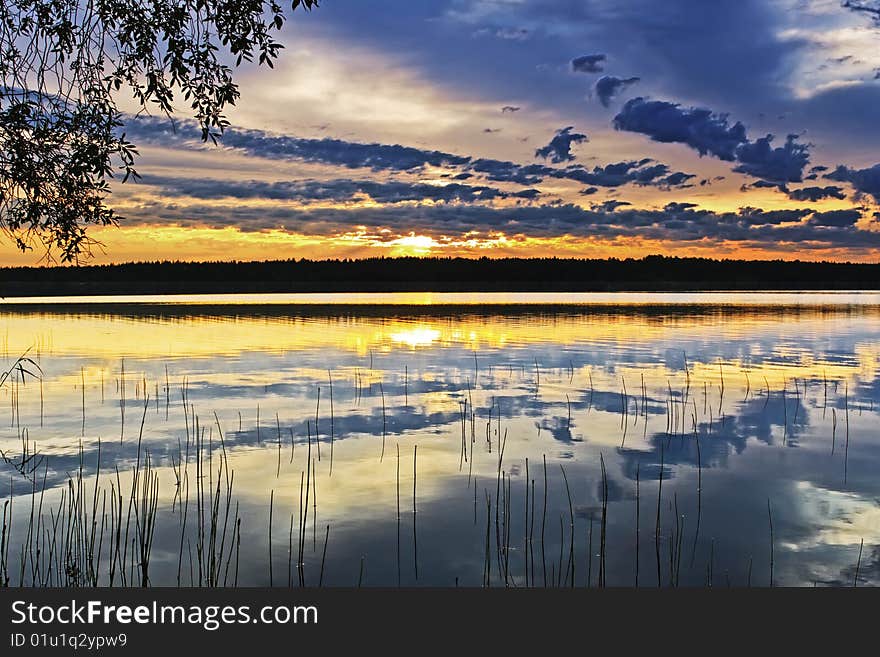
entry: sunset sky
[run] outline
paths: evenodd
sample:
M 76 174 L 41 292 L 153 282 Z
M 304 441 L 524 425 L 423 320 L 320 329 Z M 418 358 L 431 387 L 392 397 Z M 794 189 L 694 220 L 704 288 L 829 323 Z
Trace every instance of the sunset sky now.
M 139 148 L 140 183 L 114 184 L 110 204 L 126 218 L 119 227 L 91 233 L 106 246 L 94 254 L 94 262 L 165 259 L 220 260 L 414 255 L 621 257 L 651 254 L 873 260 L 880 241 L 880 29 L 867 13 L 841 7 L 840 0 L 439 0 L 435 2 L 326 0 L 312 13 L 296 12 L 279 37 L 286 47 L 274 69 L 250 67 L 237 71 L 242 94 L 221 147 L 203 145 L 181 102 L 176 132 L 162 116 L 132 119 L 125 132 Z M 6 242 L 0 252 L 3 264 L 35 264 L 40 253 L 19 254 Z

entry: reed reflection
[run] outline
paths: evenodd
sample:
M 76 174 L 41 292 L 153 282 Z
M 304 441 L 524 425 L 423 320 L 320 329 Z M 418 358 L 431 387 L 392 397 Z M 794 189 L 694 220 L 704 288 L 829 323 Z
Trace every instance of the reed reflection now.
M 23 306 L 5 309 L 6 362 L 27 351 L 43 372 L 40 379 L 11 378 L 1 389 L 10 420 L 0 439 L 9 489 L 3 524 L 13 530 L 2 565 L 11 583 L 37 584 L 109 582 L 112 563 L 114 584 L 146 581 L 150 584 L 316 584 L 555 585 L 769 585 L 769 518 L 773 518 L 773 584 L 877 584 L 876 472 L 880 453 L 872 437 L 878 398 L 877 366 L 880 308 L 867 303 L 811 304 L 807 294 L 798 305 L 774 306 L 645 303 L 586 306 L 399 307 L 246 305 Z M 54 518 L 84 533 L 78 550 L 63 552 Z M 151 526 L 148 545 L 116 540 L 114 531 Z

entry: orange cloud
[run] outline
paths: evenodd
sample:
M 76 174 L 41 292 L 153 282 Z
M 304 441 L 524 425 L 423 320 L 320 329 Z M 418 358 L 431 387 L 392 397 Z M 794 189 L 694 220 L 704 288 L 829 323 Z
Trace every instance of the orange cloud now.
M 773 245 L 703 240 L 689 243 L 631 237 L 602 238 L 565 236 L 548 238 L 498 232 L 465 234 L 460 236 L 424 235 L 412 232 L 400 235 L 360 227 L 344 234 L 321 237 L 276 230 L 245 232 L 233 227 L 205 228 L 168 225 L 94 229 L 91 235 L 103 245 L 94 247 L 91 262 L 97 264 L 134 261 L 183 260 L 193 261 L 352 258 L 380 256 L 542 257 L 549 256 L 576 258 L 642 257 L 650 254 L 750 259 L 819 259 L 866 262 L 876 261 L 876 254 L 869 250 L 861 252 L 843 248 L 830 248 L 799 251 L 797 245 Z M 37 252 L 19 253 L 10 242 L 4 242 L 0 248 L 0 266 L 37 265 L 42 255 Z

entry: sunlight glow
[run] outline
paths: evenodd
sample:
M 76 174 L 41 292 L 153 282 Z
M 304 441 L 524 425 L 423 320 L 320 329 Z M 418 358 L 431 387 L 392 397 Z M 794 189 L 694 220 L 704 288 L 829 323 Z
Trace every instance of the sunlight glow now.
M 424 346 L 428 346 L 439 340 L 442 335 L 441 331 L 437 329 L 421 326 L 421 327 L 405 330 L 398 331 L 390 334 L 389 336 L 392 341 L 396 343 L 401 343 L 414 348 Z

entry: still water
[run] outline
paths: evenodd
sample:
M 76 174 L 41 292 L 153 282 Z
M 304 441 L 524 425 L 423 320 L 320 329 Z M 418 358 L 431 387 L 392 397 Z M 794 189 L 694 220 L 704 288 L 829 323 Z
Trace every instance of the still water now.
M 0 579 L 15 585 L 90 583 L 124 585 L 250 585 L 621 586 L 870 585 L 880 583 L 880 446 L 876 429 L 880 404 L 880 295 L 872 293 L 675 294 L 423 294 L 69 298 L 4 300 L 0 306 L 0 348 L 7 367 L 26 352 L 32 376 L 13 373 L 0 388 L 0 469 L 4 531 Z

